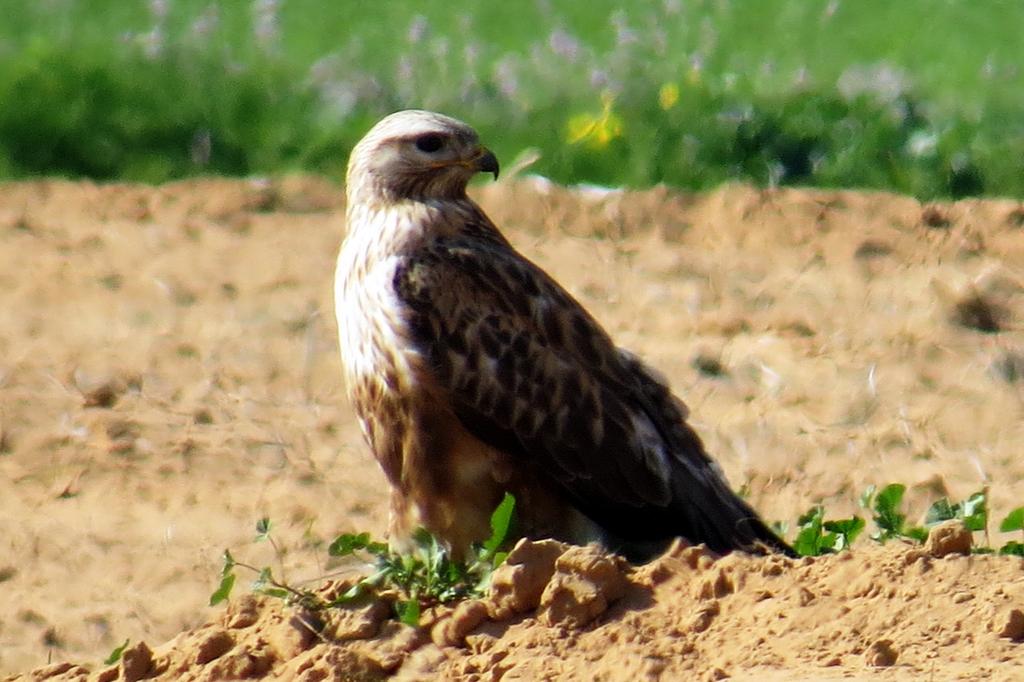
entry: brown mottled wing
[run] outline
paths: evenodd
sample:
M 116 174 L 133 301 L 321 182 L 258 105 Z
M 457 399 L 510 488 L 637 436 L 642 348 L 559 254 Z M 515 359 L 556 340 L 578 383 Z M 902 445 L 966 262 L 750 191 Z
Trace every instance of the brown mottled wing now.
M 440 238 L 408 259 L 395 276 L 395 288 L 408 309 L 415 340 L 449 394 L 457 416 L 471 433 L 493 446 L 522 458 L 603 528 L 624 540 L 648 541 L 683 536 L 721 551 L 739 548 L 753 549 L 757 541 L 776 546 L 781 543 L 758 519 L 755 512 L 731 492 L 694 432 L 685 424 L 685 409 L 638 360 L 616 348 L 598 323 L 558 284 L 502 241 L 470 237 Z

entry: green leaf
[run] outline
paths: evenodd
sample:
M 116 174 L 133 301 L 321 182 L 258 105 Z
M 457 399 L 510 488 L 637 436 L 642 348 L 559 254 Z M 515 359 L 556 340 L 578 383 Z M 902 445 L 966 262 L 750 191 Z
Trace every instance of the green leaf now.
M 266 541 L 268 539 L 272 524 L 269 517 L 263 517 L 257 521 L 256 528 L 257 533 L 255 539 L 256 542 Z
M 119 662 L 125 650 L 129 644 L 129 639 L 126 639 L 121 645 L 112 650 L 108 656 L 102 663 L 107 666 L 113 665 Z
M 799 517 L 798 521 L 799 531 L 793 545 L 794 550 L 802 556 L 816 556 L 830 551 L 830 545 L 832 538 L 822 534 L 822 521 L 824 512 L 822 507 L 819 505 L 812 508 Z
M 875 511 L 881 513 L 892 513 L 897 512 L 902 501 L 906 488 L 904 484 L 894 483 L 888 485 L 879 492 L 875 498 Z
M 962 514 L 964 522 L 967 528 L 972 531 L 983 531 L 987 526 L 988 516 L 987 503 L 987 499 L 985 491 L 978 491 L 971 495 L 962 505 Z
M 823 509 L 820 505 L 816 505 L 808 510 L 798 518 L 798 526 L 802 529 L 805 527 L 821 523 L 823 516 Z
M 280 599 L 287 599 L 291 594 L 285 589 L 274 587 L 263 587 L 259 592 L 261 594 Z
M 831 549 L 838 551 L 848 548 L 856 539 L 864 529 L 866 525 L 864 519 L 859 516 L 855 515 L 851 518 L 824 522 L 823 528 L 835 535 L 835 541 L 831 544 Z
M 229 550 L 225 550 L 223 556 L 223 565 L 221 575 L 223 577 L 231 573 L 236 565 L 235 561 Z
M 343 534 L 338 536 L 330 545 L 328 549 L 329 555 L 339 557 L 345 556 L 353 554 L 356 550 L 367 549 L 372 543 L 369 532 L 365 532 L 358 534 Z
M 1024 543 L 1017 541 L 1009 541 L 999 551 L 999 555 L 1012 555 L 1022 557 L 1024 557 Z
M 968 499 L 961 503 L 952 503 L 945 497 L 938 500 L 931 505 L 925 517 L 925 527 L 930 527 L 942 522 L 954 519 L 962 519 L 966 528 L 972 531 L 980 531 L 986 529 L 988 517 L 986 493 L 982 490 L 971 495 Z
M 515 506 L 515 500 L 514 496 L 506 492 L 502 501 L 491 515 L 490 524 L 492 532 L 490 537 L 482 544 L 486 557 L 493 557 L 501 545 L 505 542 L 511 523 Z
M 382 557 L 388 555 L 390 551 L 389 545 L 385 542 L 375 541 L 371 541 L 366 545 L 365 550 L 372 555 L 379 557 Z
M 859 516 L 855 515 L 847 519 L 834 520 L 826 521 L 823 525 L 826 530 L 840 533 L 850 536 L 853 540 L 863 530 L 866 525 L 864 519 Z
M 360 581 L 351 587 L 336 599 L 336 602 L 341 603 L 353 600 L 365 594 L 366 588 L 370 586 L 366 581 Z
M 821 554 L 823 545 L 820 529 L 805 528 L 798 533 L 797 537 L 793 543 L 793 549 L 801 556 L 817 556 Z
M 880 542 L 903 535 L 903 528 L 905 521 L 905 515 L 899 510 L 906 488 L 903 484 L 894 483 L 888 485 L 876 494 L 873 499 L 874 521 L 879 531 L 872 534 L 872 538 Z
M 415 627 L 419 625 L 420 613 L 420 605 L 418 599 L 411 599 L 396 602 L 395 606 L 396 612 L 401 623 Z
M 1010 512 L 1001 522 L 999 528 L 1000 532 L 1010 532 L 1020 530 L 1024 530 L 1024 507 L 1018 507 Z
M 429 551 L 432 544 L 436 542 L 436 540 L 429 531 L 422 527 L 418 527 L 413 533 L 412 538 L 416 545 L 422 550 Z
M 948 520 L 957 518 L 959 505 L 953 506 L 946 496 L 932 503 L 927 512 L 925 518 L 925 526 L 933 526 Z
M 913 527 L 905 528 L 900 531 L 899 535 L 916 541 L 922 543 L 927 540 L 929 533 L 928 528 L 918 527 Z
M 229 597 L 235 582 L 235 573 L 228 572 L 223 575 L 219 586 L 215 592 L 211 594 L 209 605 L 214 606 L 225 600 Z

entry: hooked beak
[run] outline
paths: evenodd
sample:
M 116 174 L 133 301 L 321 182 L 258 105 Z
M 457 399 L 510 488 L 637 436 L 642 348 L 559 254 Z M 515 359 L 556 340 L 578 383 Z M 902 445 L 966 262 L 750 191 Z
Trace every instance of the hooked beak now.
M 490 150 L 485 147 L 481 147 L 473 160 L 473 168 L 478 172 L 488 172 L 492 173 L 495 180 L 499 178 L 499 164 L 497 158 Z

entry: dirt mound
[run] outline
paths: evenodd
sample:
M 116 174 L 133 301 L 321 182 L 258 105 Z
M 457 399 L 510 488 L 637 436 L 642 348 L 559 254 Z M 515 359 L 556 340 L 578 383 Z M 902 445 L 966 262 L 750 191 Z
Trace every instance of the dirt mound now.
M 24 673 L 20 679 L 137 679 L 160 671 L 164 679 L 220 679 L 266 674 L 285 679 L 370 679 L 391 673 L 414 679 L 950 679 L 1017 679 L 1024 675 L 1024 567 L 1020 559 L 959 555 L 955 538 L 926 549 L 861 540 L 851 553 L 812 560 L 712 558 L 683 545 L 639 570 L 588 549 L 548 549 L 510 563 L 494 597 L 427 615 L 422 630 L 399 625 L 381 601 L 321 614 L 247 596 L 240 585 L 228 609 L 204 607 L 217 582 L 223 549 L 301 585 L 344 586 L 352 569 L 325 562 L 325 544 L 342 531 L 383 533 L 386 510 L 384 480 L 364 447 L 342 390 L 330 296 L 333 263 L 343 224 L 339 190 L 319 179 L 291 178 L 274 181 L 202 180 L 155 187 L 40 182 L 0 185 L 0 492 L 5 520 L 0 550 L 0 674 Z M 857 512 L 857 495 L 870 483 L 904 482 L 913 515 L 942 493 L 961 498 L 987 484 L 995 516 L 1024 500 L 1024 331 L 1024 208 L 1010 200 L 928 205 L 881 193 L 757 190 L 731 185 L 711 193 L 570 191 L 529 180 L 486 186 L 477 195 L 519 248 L 565 283 L 622 343 L 662 370 L 691 407 L 695 426 L 732 481 L 767 518 L 790 521 L 819 500 L 836 516 Z M 252 541 L 255 520 L 270 516 L 278 549 Z M 128 638 L 124 662 L 106 669 L 99 661 Z
M 739 679 L 848 678 L 858 670 L 875 679 L 920 678 L 940 671 L 943 678 L 1014 679 L 1024 663 L 1024 588 L 1020 558 L 973 557 L 955 553 L 939 558 L 921 548 L 870 548 L 824 557 L 795 560 L 733 555 L 715 560 L 701 548 L 678 544 L 658 560 L 636 570 L 594 548 L 570 548 L 549 542 L 520 544 L 500 571 L 490 597 L 424 613 L 420 629 L 395 622 L 392 605 L 376 597 L 346 607 L 312 611 L 249 595 L 237 599 L 216 619 L 153 650 L 143 641 L 125 650 L 120 664 L 93 672 L 71 664 L 48 666 L 22 678 L 37 680 L 229 680 L 268 676 L 299 680 L 447 679 L 594 679 L 598 680 Z M 329 598 L 350 585 L 329 583 L 320 590 Z

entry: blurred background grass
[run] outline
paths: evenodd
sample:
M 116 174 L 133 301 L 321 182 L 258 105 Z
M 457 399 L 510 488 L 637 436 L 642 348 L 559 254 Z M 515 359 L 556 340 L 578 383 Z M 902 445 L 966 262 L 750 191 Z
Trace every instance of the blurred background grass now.
M 305 169 L 341 177 L 349 148 L 377 118 L 398 108 L 419 107 L 439 110 L 470 121 L 507 164 L 529 147 L 541 153 L 532 170 L 558 181 L 647 187 L 658 182 L 699 189 L 733 178 L 757 183 L 885 188 L 926 198 L 977 195 L 1024 196 L 1024 39 L 1024 4 L 1016 1 L 920 0 L 662 0 L 647 2 L 544 0 L 516 3 L 447 1 L 187 0 L 6 0 L 0 31 L 0 179 L 48 175 L 157 182 L 197 174 L 273 174 Z

